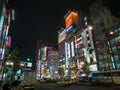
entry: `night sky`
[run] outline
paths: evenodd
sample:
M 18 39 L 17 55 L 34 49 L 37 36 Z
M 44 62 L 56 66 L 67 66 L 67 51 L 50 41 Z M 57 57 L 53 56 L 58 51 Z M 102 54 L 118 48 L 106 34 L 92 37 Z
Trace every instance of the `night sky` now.
M 15 11 L 15 21 L 11 22 L 9 33 L 12 39 L 11 47 L 12 49 L 16 47 L 17 47 L 20 53 L 20 56 L 24 59 L 27 57 L 35 58 L 36 42 L 36 40 L 41 40 L 54 43 L 52 45 L 57 48 L 57 32 L 62 26 L 64 29 L 65 25 L 64 16 L 65 16 L 68 11 L 68 10 L 72 10 L 74 9 L 80 11 L 86 12 L 89 11 L 89 6 L 96 0 L 42 0 L 11 0 L 10 5 Z M 120 11 L 119 4 L 117 7 L 116 2 L 119 0 L 103 0 L 105 1 L 105 5 L 109 7 L 114 14 L 116 14 L 117 11 Z M 117 13 L 117 15 L 120 15 L 120 13 Z

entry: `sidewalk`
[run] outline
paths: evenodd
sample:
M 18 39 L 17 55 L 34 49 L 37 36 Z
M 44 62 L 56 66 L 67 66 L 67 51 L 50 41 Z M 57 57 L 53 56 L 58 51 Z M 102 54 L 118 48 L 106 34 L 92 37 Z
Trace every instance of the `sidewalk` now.
M 2 90 L 2 86 L 0 84 L 0 90 Z
M 1 90 L 2 90 L 1 86 L 0 89 Z
M 2 82 L 0 82 L 0 90 L 2 90 Z

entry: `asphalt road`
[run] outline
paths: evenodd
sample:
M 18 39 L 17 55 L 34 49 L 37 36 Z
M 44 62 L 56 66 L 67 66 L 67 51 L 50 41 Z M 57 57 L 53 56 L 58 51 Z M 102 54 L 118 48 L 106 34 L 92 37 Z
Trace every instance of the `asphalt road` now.
M 59 87 L 55 84 L 47 83 L 37 83 L 37 84 L 34 90 L 120 90 L 118 88 L 106 87 L 100 87 L 86 86 L 78 86 L 72 85 L 69 87 Z

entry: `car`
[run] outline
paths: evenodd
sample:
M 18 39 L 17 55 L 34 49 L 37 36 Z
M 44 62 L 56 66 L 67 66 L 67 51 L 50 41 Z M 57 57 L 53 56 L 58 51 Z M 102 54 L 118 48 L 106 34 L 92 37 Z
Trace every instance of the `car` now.
M 81 82 L 88 82 L 88 79 L 85 77 L 80 77 L 79 80 Z
M 41 84 L 42 83 L 46 83 L 46 80 L 42 79 L 40 79 Z
M 57 86 L 64 86 L 64 81 L 59 81 L 55 84 L 57 84 Z
M 57 86 L 69 86 L 73 83 L 71 81 L 67 80 L 61 80 L 63 81 L 58 81 L 57 84 Z
M 69 86 L 73 83 L 69 80 L 65 80 L 64 82 L 65 86 Z

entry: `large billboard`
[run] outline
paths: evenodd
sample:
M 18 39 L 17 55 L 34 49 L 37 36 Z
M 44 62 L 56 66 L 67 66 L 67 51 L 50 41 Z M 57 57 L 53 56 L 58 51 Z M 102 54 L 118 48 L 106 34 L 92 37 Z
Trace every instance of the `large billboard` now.
M 65 18 L 65 22 L 66 28 L 67 28 L 74 23 L 75 24 L 79 23 L 78 22 L 78 13 L 76 12 L 70 12 L 70 14 Z
M 11 38 L 8 34 L 6 41 L 6 49 L 10 47 L 11 42 Z
M 58 40 L 58 44 L 62 42 L 66 37 L 66 31 L 65 30 L 63 31 L 60 33 L 59 32 Z

